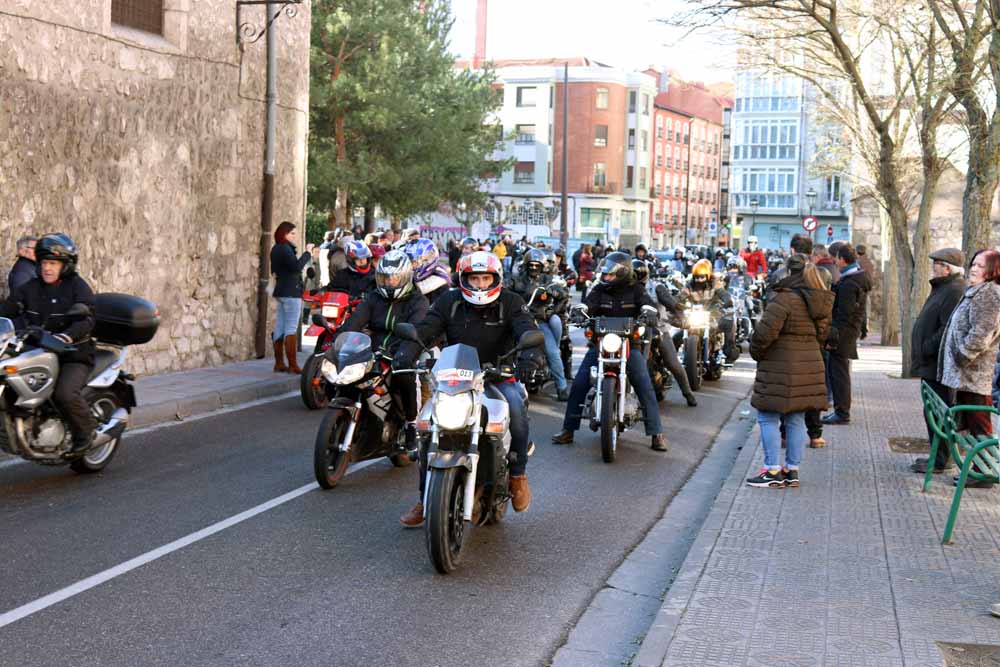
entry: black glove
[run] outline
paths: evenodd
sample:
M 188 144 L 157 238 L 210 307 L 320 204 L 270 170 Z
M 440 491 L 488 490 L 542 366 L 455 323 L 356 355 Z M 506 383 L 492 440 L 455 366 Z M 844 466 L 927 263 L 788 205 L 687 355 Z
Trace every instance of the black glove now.
M 413 369 L 414 364 L 413 360 L 409 356 L 402 353 L 397 353 L 393 358 L 391 365 L 393 371 Z

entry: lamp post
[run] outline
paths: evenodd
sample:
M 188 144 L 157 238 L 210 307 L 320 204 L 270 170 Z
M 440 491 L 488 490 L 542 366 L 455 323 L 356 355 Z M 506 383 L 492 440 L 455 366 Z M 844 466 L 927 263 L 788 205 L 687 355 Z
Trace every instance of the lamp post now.
M 717 221 L 718 212 L 717 208 L 713 207 L 710 212 L 711 220 L 715 225 L 715 233 L 711 235 L 712 239 L 712 247 L 717 246 L 718 238 L 718 219 Z
M 759 202 L 757 197 L 751 198 L 749 203 L 752 213 L 752 219 L 751 234 L 747 236 L 754 235 L 756 232 L 755 228 L 756 224 L 756 213 L 759 206 Z
M 812 217 L 814 204 L 817 196 L 817 192 L 811 186 L 806 193 L 806 197 L 809 205 L 809 216 Z M 817 226 L 817 230 L 814 230 L 814 234 L 818 234 L 818 224 Z M 814 242 L 816 239 L 814 237 Z

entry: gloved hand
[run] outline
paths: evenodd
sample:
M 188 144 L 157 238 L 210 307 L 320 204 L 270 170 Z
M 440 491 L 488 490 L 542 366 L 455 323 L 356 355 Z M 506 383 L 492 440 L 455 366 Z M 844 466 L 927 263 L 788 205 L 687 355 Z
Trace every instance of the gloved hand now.
M 399 370 L 406 370 L 414 368 L 414 361 L 406 355 L 398 352 L 393 358 L 391 365 L 392 370 L 396 371 Z

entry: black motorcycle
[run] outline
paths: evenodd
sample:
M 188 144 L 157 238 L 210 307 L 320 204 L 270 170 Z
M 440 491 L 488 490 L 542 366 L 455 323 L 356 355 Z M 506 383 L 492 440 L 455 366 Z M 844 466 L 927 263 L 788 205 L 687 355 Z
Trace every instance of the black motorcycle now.
M 314 449 L 314 471 L 317 482 L 324 489 L 333 489 L 343 477 L 350 463 L 383 457 L 387 457 L 397 467 L 407 466 L 412 461 L 405 452 L 402 404 L 388 391 L 389 378 L 395 374 L 411 374 L 406 380 L 411 380 L 413 371 L 391 371 L 390 358 L 373 354 L 371 337 L 360 332 L 346 332 L 337 336 L 332 347 L 324 353 L 320 371 L 334 391 L 317 434 Z

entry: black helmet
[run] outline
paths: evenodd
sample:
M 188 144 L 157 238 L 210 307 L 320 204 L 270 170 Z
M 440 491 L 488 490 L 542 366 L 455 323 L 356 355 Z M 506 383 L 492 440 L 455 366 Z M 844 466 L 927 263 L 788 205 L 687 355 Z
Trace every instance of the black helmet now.
M 547 262 L 546 256 L 543 250 L 536 248 L 532 248 L 525 253 L 522 259 L 522 266 L 526 274 L 532 276 L 536 276 L 544 270 Z
M 78 260 L 78 252 L 76 244 L 66 234 L 58 233 L 45 235 L 37 241 L 35 248 L 36 261 L 40 267 L 42 261 L 47 260 L 59 261 L 63 264 L 60 274 L 60 278 L 65 278 L 75 274 Z
M 639 255 L 640 250 L 644 253 L 648 253 L 648 251 L 645 245 L 640 243 L 635 246 L 633 255 L 634 254 L 637 258 Z
M 602 275 L 601 281 L 606 283 L 633 282 L 635 278 L 632 266 L 632 260 L 626 253 L 620 252 L 611 252 L 605 256 L 600 266 L 599 271 Z M 612 277 L 612 281 L 607 279 Z
M 649 263 L 641 259 L 632 259 L 632 268 L 636 280 L 641 283 L 645 283 L 649 277 L 650 273 Z

